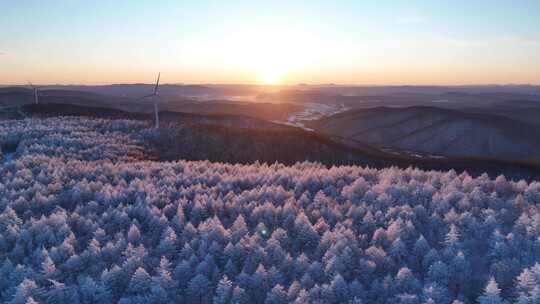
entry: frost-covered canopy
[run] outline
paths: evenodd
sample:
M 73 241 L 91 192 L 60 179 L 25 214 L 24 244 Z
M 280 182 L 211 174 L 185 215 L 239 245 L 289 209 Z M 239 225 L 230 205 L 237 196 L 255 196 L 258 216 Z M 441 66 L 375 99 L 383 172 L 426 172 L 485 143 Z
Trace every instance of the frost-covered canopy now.
M 318 164 L 303 163 L 292 166 L 274 165 L 235 165 L 205 162 L 154 162 L 141 160 L 136 138 L 129 132 L 146 127 L 133 121 L 113 121 L 77 118 L 53 118 L 0 123 L 0 141 L 2 145 L 17 144 L 16 158 L 0 164 L 0 302 L 15 303 L 397 303 L 540 303 L 540 182 L 511 182 L 502 177 L 492 180 L 485 176 L 473 178 L 465 174 L 431 172 L 391 168 L 380 170 L 351 166 L 327 168 Z

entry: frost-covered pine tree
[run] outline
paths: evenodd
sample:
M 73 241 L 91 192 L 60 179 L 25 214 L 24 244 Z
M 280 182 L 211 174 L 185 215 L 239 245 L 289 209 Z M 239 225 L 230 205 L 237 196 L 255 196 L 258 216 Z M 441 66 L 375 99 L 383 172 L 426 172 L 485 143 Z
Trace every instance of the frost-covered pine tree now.
M 207 303 L 212 296 L 210 292 L 209 293 L 210 284 L 209 280 L 202 274 L 198 274 L 189 282 L 187 290 L 187 294 L 190 303 L 200 304 Z
M 484 293 L 482 296 L 480 296 L 478 300 L 480 304 L 500 304 L 505 303 L 501 297 L 500 296 L 500 290 L 497 283 L 494 279 L 495 278 L 490 278 L 485 288 Z
M 537 280 L 536 275 L 529 269 L 527 268 L 526 267 L 516 279 L 516 289 L 520 298 L 527 298 L 531 296 L 531 294 L 536 287 L 538 287 L 539 283 Z
M 63 283 L 51 280 L 52 286 L 47 289 L 44 296 L 46 303 L 57 304 L 62 304 L 79 303 L 80 301 L 79 296 L 75 288 L 67 286 Z
M 105 303 L 112 302 L 112 297 L 111 292 L 108 287 L 101 284 L 96 283 L 92 278 L 86 277 L 81 279 L 80 284 L 79 290 L 80 298 L 81 303 Z
M 230 303 L 232 296 L 233 291 L 233 287 L 232 282 L 226 277 L 228 276 L 224 276 L 219 282 L 216 289 L 215 295 L 213 299 L 213 304 L 223 304 Z
M 25 304 L 34 296 L 38 294 L 38 287 L 35 282 L 29 279 L 24 279 L 18 286 L 15 293 L 12 299 L 7 303 L 12 304 Z
M 130 282 L 129 281 L 128 291 L 133 294 L 142 294 L 149 293 L 150 291 L 152 282 L 151 281 L 151 277 L 145 269 L 141 267 L 138 267 L 132 276 Z
M 140 241 L 141 235 L 141 234 L 137 226 L 132 224 L 128 232 L 127 239 L 128 241 L 134 245 L 138 245 Z
M 264 304 L 284 304 L 288 303 L 287 296 L 287 292 L 286 294 L 284 287 L 278 284 L 277 284 L 268 292 L 266 298 L 264 302 Z
M 233 292 L 231 302 L 234 303 L 242 304 L 246 304 L 250 303 L 249 298 L 244 289 L 238 286 L 236 286 L 233 290 Z
M 340 274 L 336 274 L 330 284 L 330 289 L 332 293 L 332 302 L 335 303 L 341 303 L 346 302 L 349 298 L 350 300 L 349 292 L 349 288 L 347 284 L 343 278 Z

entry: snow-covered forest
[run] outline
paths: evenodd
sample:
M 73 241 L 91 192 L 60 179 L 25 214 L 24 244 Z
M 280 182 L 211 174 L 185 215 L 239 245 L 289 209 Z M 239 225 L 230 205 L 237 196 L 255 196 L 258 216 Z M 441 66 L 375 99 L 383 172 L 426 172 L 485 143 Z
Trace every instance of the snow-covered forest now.
M 13 149 L 13 156 L 0 161 L 0 303 L 259 303 L 270 304 L 293 303 L 482 303 L 540 303 L 540 182 L 508 181 L 502 175 L 493 180 L 485 175 L 475 178 L 463 173 L 390 168 L 379 170 L 354 166 L 327 167 L 314 163 L 299 163 L 293 166 L 259 164 L 237 165 L 206 162 L 158 162 L 145 160 L 141 139 L 150 131 L 145 123 L 134 121 L 59 117 L 55 118 L 0 121 L 0 144 L 4 150 Z

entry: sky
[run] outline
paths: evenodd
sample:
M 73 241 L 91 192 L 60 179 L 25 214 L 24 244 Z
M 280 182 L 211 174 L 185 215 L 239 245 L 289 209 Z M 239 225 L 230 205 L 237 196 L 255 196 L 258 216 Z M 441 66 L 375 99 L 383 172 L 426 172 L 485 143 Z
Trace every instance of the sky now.
M 301 1 L 236 1 L 182 0 L 156 1 L 118 0 L 114 1 L 52 0 L 0 0 L 0 83 L 89 84 L 152 82 L 157 72 L 161 72 L 163 83 L 211 83 L 322 84 L 326 83 L 370 85 L 540 84 L 540 0 L 422 1 L 418 0 L 370 1 L 321 0 Z

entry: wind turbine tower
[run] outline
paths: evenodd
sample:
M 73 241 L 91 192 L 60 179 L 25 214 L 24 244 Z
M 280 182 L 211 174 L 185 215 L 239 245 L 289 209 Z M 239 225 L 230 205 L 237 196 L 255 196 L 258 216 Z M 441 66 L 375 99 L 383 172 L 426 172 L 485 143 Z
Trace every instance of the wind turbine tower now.
M 35 104 L 39 104 L 39 101 L 38 92 L 41 87 L 38 87 L 34 86 L 30 81 L 29 84 L 33 91 L 34 102 Z
M 159 89 L 160 73 L 158 73 L 158 75 L 156 83 L 153 89 L 153 90 L 152 94 L 147 95 L 141 98 L 141 99 L 150 98 L 153 100 L 154 111 L 155 121 L 155 129 L 159 128 L 159 113 L 158 104 L 160 100 L 161 102 L 161 98 L 159 95 Z

